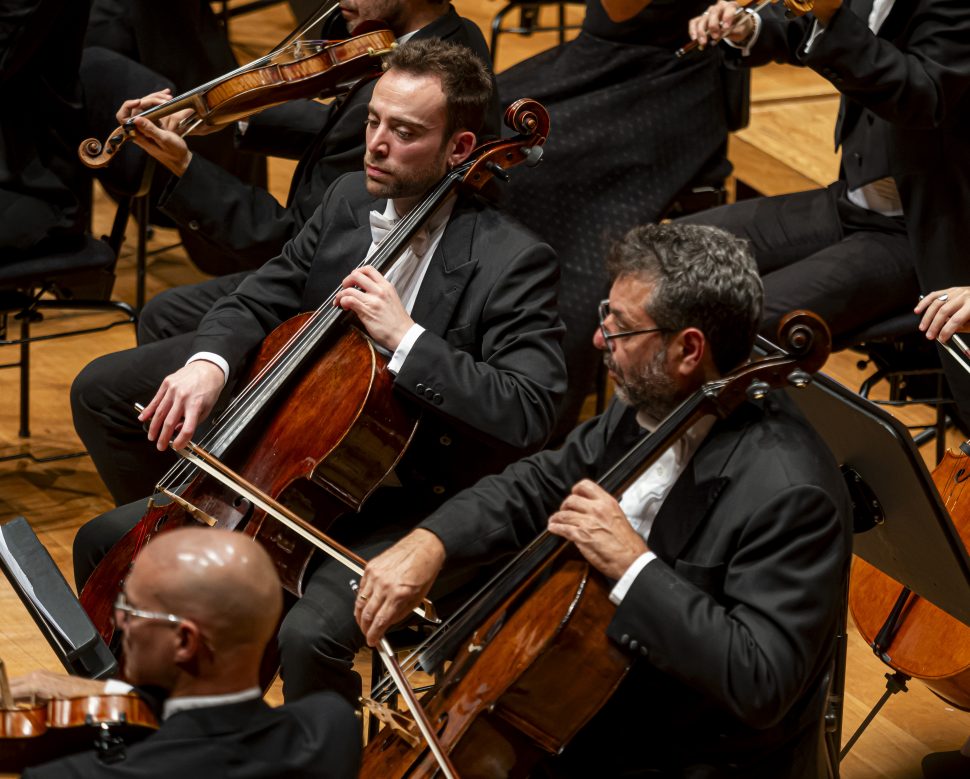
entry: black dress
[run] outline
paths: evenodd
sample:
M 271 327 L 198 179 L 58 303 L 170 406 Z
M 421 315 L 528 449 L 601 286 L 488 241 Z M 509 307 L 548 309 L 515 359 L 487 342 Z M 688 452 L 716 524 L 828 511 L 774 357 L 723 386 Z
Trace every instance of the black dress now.
M 565 346 L 571 387 L 561 410 L 558 438 L 569 431 L 593 382 L 598 357 L 590 342 L 596 322 L 596 302 L 607 294 L 607 280 L 602 260 L 611 243 L 636 225 L 657 221 L 679 191 L 724 157 L 727 133 L 718 54 L 714 49 L 677 59 L 673 52 L 687 40 L 687 21 L 706 7 L 706 0 L 655 0 L 632 19 L 619 23 L 611 21 L 598 0 L 589 0 L 582 30 L 576 39 L 527 60 L 497 76 L 502 106 L 524 96 L 536 99 L 549 109 L 552 125 L 540 167 L 515 172 L 509 187 L 509 205 L 514 215 L 550 243 L 559 254 L 562 268 L 561 313 L 567 327 Z

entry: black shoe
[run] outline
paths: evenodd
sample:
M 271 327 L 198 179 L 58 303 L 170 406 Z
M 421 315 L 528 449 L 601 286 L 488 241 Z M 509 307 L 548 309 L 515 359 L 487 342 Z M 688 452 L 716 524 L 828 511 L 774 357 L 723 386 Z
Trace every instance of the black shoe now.
M 970 775 L 970 757 L 966 757 L 957 750 L 947 752 L 931 753 L 922 760 L 922 768 L 924 779 L 967 779 Z

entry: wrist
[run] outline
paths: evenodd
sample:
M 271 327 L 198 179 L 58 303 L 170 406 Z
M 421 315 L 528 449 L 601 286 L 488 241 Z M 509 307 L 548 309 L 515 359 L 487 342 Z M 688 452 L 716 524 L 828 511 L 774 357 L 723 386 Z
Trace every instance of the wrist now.
M 193 155 L 191 151 L 187 151 L 185 155 L 175 162 L 175 164 L 169 168 L 174 175 L 180 177 L 184 175 L 192 159 Z
M 429 559 L 440 567 L 444 562 L 446 558 L 446 551 L 443 543 L 437 535 L 428 529 L 422 528 L 416 528 L 412 533 L 412 537 L 427 555 Z
M 742 48 L 748 45 L 753 37 L 757 29 L 757 25 L 755 19 L 756 12 L 748 8 L 742 8 L 739 12 L 738 20 L 727 37 L 733 43 Z

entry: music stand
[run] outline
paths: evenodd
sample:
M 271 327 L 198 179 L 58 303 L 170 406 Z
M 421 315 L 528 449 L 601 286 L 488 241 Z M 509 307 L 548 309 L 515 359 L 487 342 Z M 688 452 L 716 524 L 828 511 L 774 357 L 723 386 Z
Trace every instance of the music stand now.
M 827 444 L 846 475 L 855 503 L 853 550 L 855 554 L 965 624 L 970 625 L 970 559 L 907 428 L 887 412 L 821 373 L 807 388 L 788 390 L 790 396 Z M 848 614 L 843 614 L 827 722 L 827 743 L 831 770 L 837 778 L 845 671 L 845 620 Z
M 87 678 L 101 679 L 113 677 L 118 671 L 117 662 L 93 625 L 50 555 L 41 543 L 25 518 L 19 517 L 0 525 L 0 570 L 6 577 L 60 661 L 69 673 Z

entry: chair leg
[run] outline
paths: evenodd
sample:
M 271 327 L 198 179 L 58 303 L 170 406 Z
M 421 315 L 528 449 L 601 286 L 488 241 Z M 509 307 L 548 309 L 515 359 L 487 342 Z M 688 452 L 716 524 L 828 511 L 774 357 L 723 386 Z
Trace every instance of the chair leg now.
M 146 293 L 147 240 L 148 232 L 149 203 L 148 195 L 137 197 L 134 204 L 136 222 L 138 231 L 137 237 L 136 260 L 136 310 L 140 312 L 144 306 Z
M 19 436 L 23 438 L 30 438 L 29 415 L 29 406 L 30 402 L 29 391 L 30 366 L 29 353 L 29 342 L 30 312 L 26 312 L 21 321 L 20 368 L 20 415 Z

